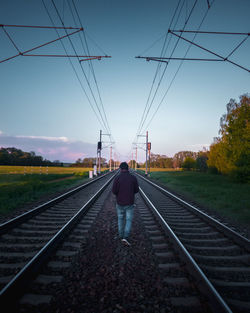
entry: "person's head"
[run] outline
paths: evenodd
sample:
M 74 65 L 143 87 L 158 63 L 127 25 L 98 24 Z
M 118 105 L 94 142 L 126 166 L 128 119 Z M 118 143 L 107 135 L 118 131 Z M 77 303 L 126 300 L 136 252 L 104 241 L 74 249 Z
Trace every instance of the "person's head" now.
M 119 167 L 120 167 L 121 170 L 128 170 L 128 164 L 126 162 L 122 162 Z

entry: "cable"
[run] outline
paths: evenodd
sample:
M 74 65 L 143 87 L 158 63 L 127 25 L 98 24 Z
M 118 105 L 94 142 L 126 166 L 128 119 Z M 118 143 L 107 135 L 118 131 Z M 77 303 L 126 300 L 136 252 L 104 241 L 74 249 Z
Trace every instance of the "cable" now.
M 147 129 L 151 123 L 154 117 L 158 111 L 164 100 L 172 85 L 182 65 L 184 61 L 185 60 L 182 60 L 179 65 L 177 71 L 176 71 L 174 76 L 171 81 L 168 88 L 164 94 L 154 113 L 147 125 L 148 126 L 144 129 Z M 209 10 L 213 4 L 215 0 L 210 4 L 210 5 L 206 11 L 206 12 L 198 28 L 198 30 L 200 29 L 209 11 Z M 184 56 L 184 58 L 185 58 L 189 51 L 192 45 L 193 44 L 190 44 Z M 197 35 L 197 33 L 193 36 L 192 43 L 195 39 Z
M 94 94 L 89 82 L 89 81 L 84 70 L 79 58 L 78 59 L 78 60 L 80 64 L 81 69 L 83 73 L 89 88 L 94 101 L 97 109 L 99 113 L 104 126 L 105 130 L 108 131 L 108 127 L 105 121 L 98 105 Z M 51 0 L 51 1 L 58 16 L 60 20 L 62 25 L 64 26 L 64 23 L 59 12 L 55 3 L 54 0 Z M 70 38 L 68 38 L 74 52 L 77 56 L 77 53 L 72 41 Z M 65 32 L 67 33 L 66 29 Z
M 99 97 L 99 98 L 104 115 L 105 120 L 108 128 L 108 132 L 111 133 L 109 125 L 106 114 L 103 103 L 100 93 L 99 87 L 97 81 L 92 62 L 90 60 L 90 68 L 91 68 L 94 79 L 96 86 Z M 72 0 L 73 6 L 75 10 L 77 16 L 81 27 L 83 28 L 81 20 L 77 9 L 75 4 L 74 0 Z M 83 32 L 84 38 L 84 39 L 87 49 L 89 55 L 89 49 L 85 33 L 85 31 Z M 69 0 L 68 0 L 68 4 L 69 2 Z
M 169 63 L 167 63 L 162 74 L 159 82 L 155 91 L 154 95 L 152 99 L 146 115 L 142 126 L 143 126 L 146 120 L 150 110 L 152 106 L 157 93 L 159 89 L 159 88 L 164 76 Z M 191 16 L 196 5 L 198 0 L 195 0 L 194 4 L 187 19 L 186 20 L 183 28 L 184 30 Z M 179 40 L 177 40 L 171 54 L 171 58 L 174 53 L 176 49 L 178 44 L 179 44 Z
M 103 127 L 103 125 L 91 102 L 84 87 L 74 66 L 70 58 L 68 56 L 68 60 L 72 68 L 83 91 L 89 103 L 101 126 Z M 42 0 L 43 5 L 48 16 L 59 38 L 60 36 L 56 28 L 55 29 L 55 25 L 51 16 L 44 1 L 45 0 Z M 64 50 L 66 55 L 68 55 L 67 51 L 63 42 L 60 39 L 60 42 Z
M 169 63 L 167 63 L 161 76 L 156 89 L 154 93 L 153 97 L 149 106 L 147 112 L 141 125 L 140 128 L 139 135 L 141 132 L 141 130 L 143 126 L 144 125 L 147 118 L 150 110 L 153 104 L 155 98 L 160 86 L 164 76 Z M 184 26 L 183 28 L 184 30 L 191 16 L 196 5 L 198 0 L 195 0 L 191 10 L 190 11 L 189 15 L 184 24 Z M 179 40 L 177 40 L 173 49 L 171 55 L 172 56 L 176 49 L 179 42 Z M 179 18 L 181 10 L 183 9 L 184 1 L 183 4 L 179 13 L 178 19 Z M 164 47 L 166 43 L 166 40 L 165 40 L 162 51 L 164 50 Z M 170 25 L 172 24 L 173 18 L 172 19 Z M 179 1 L 178 5 L 179 7 L 179 3 L 180 3 Z M 175 14 L 177 10 L 178 9 L 176 9 Z
M 141 130 L 145 122 L 145 114 L 148 106 L 149 100 L 151 96 L 154 84 L 156 80 L 156 78 L 161 67 L 161 64 L 158 64 L 156 70 L 151 86 L 149 94 L 143 113 L 136 135 L 136 140 L 137 142 L 137 137 L 141 132 Z M 171 20 L 169 26 L 170 28 L 174 19 L 178 9 L 181 2 L 181 0 L 179 0 Z M 162 48 L 161 53 L 163 53 L 167 39 L 168 35 L 168 32 L 165 36 L 165 38 L 164 43 Z M 181 13 L 182 8 L 184 4 L 184 0 L 181 8 L 180 11 Z M 179 12 L 179 14 L 177 20 L 178 21 L 180 14 Z M 165 73 L 166 67 L 165 65 L 164 73 Z

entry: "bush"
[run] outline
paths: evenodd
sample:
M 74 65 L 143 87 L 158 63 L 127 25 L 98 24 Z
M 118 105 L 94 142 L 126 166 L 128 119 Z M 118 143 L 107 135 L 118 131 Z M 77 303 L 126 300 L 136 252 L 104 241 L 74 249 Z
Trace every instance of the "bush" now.
M 208 172 L 211 174 L 218 174 L 219 173 L 217 168 L 215 167 L 210 166 L 209 168 L 208 166 Z
M 231 171 L 229 176 L 233 181 L 241 183 L 249 183 L 250 181 L 250 174 L 249 167 L 240 167 L 242 168 L 237 168 Z

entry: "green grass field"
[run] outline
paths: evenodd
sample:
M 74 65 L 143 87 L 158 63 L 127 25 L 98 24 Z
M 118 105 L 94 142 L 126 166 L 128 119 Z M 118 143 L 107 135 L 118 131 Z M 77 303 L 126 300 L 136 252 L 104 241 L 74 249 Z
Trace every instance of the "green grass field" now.
M 87 172 L 90 170 L 93 170 L 93 168 L 70 167 L 57 167 L 37 166 L 0 166 L 0 174 L 71 174 Z M 105 170 L 107 169 L 103 169 L 101 170 Z
M 51 195 L 57 192 L 67 188 L 72 187 L 88 179 L 89 174 L 88 171 L 81 169 L 81 171 L 74 173 L 40 174 L 0 174 L 0 214 L 3 215 L 19 207 L 32 202 L 40 198 L 45 195 Z M 16 173 L 21 168 L 15 169 Z M 56 170 L 60 172 L 61 167 Z M 9 170 L 13 171 L 13 167 Z M 55 169 L 53 167 L 53 172 Z
M 231 217 L 242 223 L 250 225 L 250 188 L 249 184 L 233 183 L 228 177 L 221 175 L 215 175 L 207 173 L 183 171 L 174 171 L 161 172 L 151 172 L 150 177 L 159 181 L 178 193 L 188 197 L 188 198 L 193 200 L 197 203 L 209 208 L 217 210 L 220 214 Z

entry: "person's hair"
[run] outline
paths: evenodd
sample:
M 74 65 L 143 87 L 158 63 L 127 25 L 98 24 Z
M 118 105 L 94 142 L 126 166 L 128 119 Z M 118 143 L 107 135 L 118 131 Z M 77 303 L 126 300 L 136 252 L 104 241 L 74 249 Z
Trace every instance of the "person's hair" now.
M 122 162 L 119 167 L 120 167 L 120 169 L 128 170 L 128 164 L 126 162 Z

